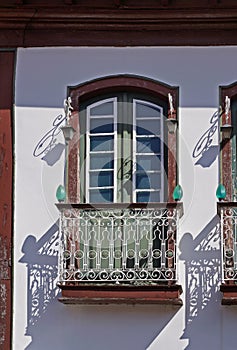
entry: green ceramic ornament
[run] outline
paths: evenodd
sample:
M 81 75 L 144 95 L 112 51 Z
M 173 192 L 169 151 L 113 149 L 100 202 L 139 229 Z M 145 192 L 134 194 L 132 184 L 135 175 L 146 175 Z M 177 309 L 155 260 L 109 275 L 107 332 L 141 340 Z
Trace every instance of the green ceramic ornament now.
M 226 196 L 226 190 L 223 184 L 219 184 L 216 191 L 216 198 L 217 196 L 218 200 L 221 200 L 225 198 Z
M 183 195 L 183 191 L 181 186 L 179 185 L 177 185 L 174 190 L 173 193 L 173 199 L 176 201 L 180 201 Z
M 59 185 L 56 192 L 56 197 L 59 203 L 60 202 L 64 202 L 66 198 L 66 192 L 64 186 L 60 185 Z

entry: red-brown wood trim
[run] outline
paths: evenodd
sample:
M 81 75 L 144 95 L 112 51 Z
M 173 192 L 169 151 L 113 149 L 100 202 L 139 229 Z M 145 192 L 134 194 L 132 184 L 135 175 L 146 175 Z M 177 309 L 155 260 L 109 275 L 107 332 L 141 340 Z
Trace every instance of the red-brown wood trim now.
M 151 203 L 153 202 L 143 203 L 55 203 L 59 211 L 70 209 L 93 210 L 96 210 L 117 209 L 121 210 L 126 209 L 162 209 L 166 208 L 171 209 L 175 209 L 179 210 L 180 214 L 180 218 L 183 214 L 183 203 L 181 202 L 176 202 L 172 201 L 174 202 L 159 202 Z
M 101 8 L 117 8 L 119 5 L 121 8 L 150 9 L 161 9 L 167 6 L 167 4 L 170 9 L 174 8 L 185 9 L 197 9 L 224 8 L 222 9 L 236 8 L 236 0 L 192 0 L 190 3 L 190 0 L 139 0 L 141 1 L 133 0 L 51 0 L 50 2 L 46 0 L 9 0 L 7 1 L 1 0 L 0 7 L 5 8 L 14 8 L 16 4 L 24 4 L 24 8 L 36 6 L 40 8 L 51 8 L 55 6 L 59 7 L 63 7 L 63 3 L 72 4 L 76 7 L 83 8 L 90 8 L 94 6 L 96 9 Z
M 71 203 L 80 203 L 80 156 L 79 158 L 80 150 L 80 141 L 79 118 L 79 111 L 74 109 L 70 119 L 70 125 L 74 128 L 75 132 L 73 139 L 69 143 L 67 152 L 68 152 L 67 164 L 66 173 L 66 184 L 67 192 L 68 196 L 67 201 Z
M 233 193 L 232 184 L 232 144 L 231 140 L 222 140 L 221 143 L 221 158 L 220 156 L 221 161 L 220 182 L 225 186 L 226 192 L 226 196 L 225 201 L 232 201 L 232 191 Z M 223 125 L 228 124 L 232 124 L 231 102 L 237 98 L 237 81 L 227 86 L 220 86 L 220 104 L 222 109 L 222 113 L 220 119 L 220 124 Z M 227 95 L 230 99 L 230 109 L 227 117 L 225 111 L 225 99 Z
M 149 94 L 153 96 L 158 96 L 166 101 L 168 98 L 168 93 L 172 92 L 173 96 L 174 104 L 176 104 L 178 93 L 178 87 L 169 85 L 155 80 L 143 77 L 132 75 L 126 74 L 128 75 L 122 75 L 110 76 L 104 77 L 80 84 L 76 86 L 72 86 L 68 88 L 68 93 L 72 99 L 72 105 L 75 107 L 73 108 L 79 110 L 79 96 L 81 101 L 85 101 L 84 100 L 105 92 L 118 91 L 124 89 L 129 90 L 138 91 Z
M 170 202 L 174 201 L 173 197 L 173 193 L 174 189 L 177 184 L 178 180 L 178 176 L 177 157 L 177 131 L 173 134 L 172 134 L 168 132 L 168 184 L 168 202 Z M 177 113 L 178 109 L 178 91 L 177 89 L 176 93 L 172 93 L 173 107 L 174 111 L 170 110 L 171 105 L 170 107 L 169 105 L 168 115 L 168 119 L 173 119 L 178 121 Z
M 65 28 L 52 29 L 42 28 L 37 30 L 27 29 L 25 33 L 23 29 L 0 29 L 0 48 L 31 47 L 56 47 L 67 46 L 75 47 L 79 46 L 86 47 L 90 46 L 95 47 L 99 46 L 106 47 L 129 47 L 143 46 L 147 47 L 160 46 L 228 46 L 237 45 L 236 27 L 232 29 L 225 29 L 225 24 L 218 23 L 220 29 L 200 29 L 193 28 L 193 22 L 184 29 L 178 27 L 165 29 L 162 25 L 159 30 L 146 31 L 145 29 L 137 30 L 133 28 L 121 30 L 115 30 L 111 31 L 111 28 L 105 29 L 71 29 Z
M 223 209 L 228 208 L 237 207 L 237 202 L 231 201 L 224 201 L 220 202 L 217 202 L 217 212 L 220 217 L 221 213 L 221 208 L 225 208 Z
M 33 0 L 25 1 L 11 0 L 0 5 L 0 47 L 59 46 L 148 46 L 160 45 L 165 46 L 176 45 L 237 45 L 236 31 L 237 27 L 237 5 L 235 0 L 191 0 L 148 0 L 144 1 L 130 0 L 58 0 L 46 1 L 37 3 Z
M 11 345 L 12 300 L 12 257 L 11 250 L 13 245 L 12 242 L 13 237 L 12 230 L 12 217 L 13 213 L 12 204 L 12 187 L 13 173 L 12 168 L 13 164 L 12 159 L 13 155 L 12 148 L 12 118 L 13 96 L 13 82 L 15 58 L 15 52 L 0 52 L 0 187 L 1 191 L 0 200 L 0 257 L 0 349 L 10 349 Z
M 168 171 L 167 169 L 168 175 L 168 202 L 170 202 L 174 201 L 173 196 L 173 192 L 175 187 L 177 183 L 177 138 L 176 133 L 174 134 L 169 134 L 168 132 Z
M 237 80 L 229 85 L 224 86 L 220 86 L 220 91 L 221 105 L 223 109 L 225 105 L 225 97 L 227 96 L 231 98 L 231 99 L 236 98 L 237 98 Z
M 182 293 L 182 286 L 175 284 L 171 285 L 141 286 L 138 287 L 130 286 L 117 286 L 99 285 L 95 286 L 91 285 L 69 286 L 71 285 L 61 286 L 62 291 L 62 295 L 59 299 L 62 303 L 69 304 L 140 304 L 163 304 L 182 305 L 182 301 L 180 297 Z
M 223 284 L 220 286 L 220 290 L 223 294 L 222 295 L 222 305 L 237 305 L 237 286 L 233 284 Z
M 175 86 L 171 86 L 151 79 L 132 75 L 118 75 L 116 76 L 110 76 L 97 79 L 75 86 L 68 87 L 68 94 L 71 98 L 74 111 L 71 119 L 72 121 L 72 125 L 77 132 L 73 139 L 69 144 L 68 169 L 68 183 L 67 187 L 68 191 L 68 201 L 72 203 L 79 202 L 80 185 L 79 162 L 79 137 L 79 103 L 94 96 L 108 92 L 125 90 L 129 90 L 146 93 L 150 95 L 164 100 L 168 102 L 168 93 L 172 93 L 174 111 L 168 111 L 168 117 L 176 119 L 177 117 L 176 110 L 177 112 L 178 93 L 179 89 Z M 177 183 L 177 151 L 176 146 L 177 142 L 177 138 L 176 134 L 168 134 L 168 199 L 168 203 L 173 201 L 172 193 Z
M 220 182 L 225 186 L 226 192 L 226 200 L 229 201 L 232 199 L 232 167 L 231 144 L 231 140 L 223 140 L 221 143 L 221 149 L 222 147 L 221 154 L 221 180 Z

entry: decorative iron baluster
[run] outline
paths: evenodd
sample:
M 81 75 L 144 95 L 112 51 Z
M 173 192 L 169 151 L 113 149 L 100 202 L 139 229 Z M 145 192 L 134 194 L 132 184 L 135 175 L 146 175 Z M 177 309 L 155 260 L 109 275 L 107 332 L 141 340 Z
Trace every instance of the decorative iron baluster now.
M 83 205 L 75 205 L 73 209 L 61 209 L 61 228 L 62 240 L 60 248 L 59 269 L 59 282 L 64 284 L 68 281 L 93 282 L 133 283 L 137 281 L 168 281 L 176 280 L 176 234 L 180 211 L 174 206 L 168 209 L 164 207 L 152 208 L 108 208 L 83 208 Z

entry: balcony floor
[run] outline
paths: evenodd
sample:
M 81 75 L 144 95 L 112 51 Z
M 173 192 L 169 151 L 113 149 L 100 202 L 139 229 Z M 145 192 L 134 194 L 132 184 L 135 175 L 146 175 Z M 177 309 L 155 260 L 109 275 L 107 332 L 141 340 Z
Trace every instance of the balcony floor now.
M 167 304 L 181 306 L 183 303 L 180 297 L 182 293 L 182 286 L 175 284 L 169 285 L 167 284 L 143 286 L 113 285 L 82 285 L 84 284 L 77 285 L 67 284 L 59 287 L 62 289 L 62 296 L 58 300 L 65 304 Z

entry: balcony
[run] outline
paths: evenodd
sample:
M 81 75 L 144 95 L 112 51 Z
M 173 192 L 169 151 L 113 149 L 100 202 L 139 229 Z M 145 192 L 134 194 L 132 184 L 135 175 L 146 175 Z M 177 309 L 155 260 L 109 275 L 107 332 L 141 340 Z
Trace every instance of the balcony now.
M 102 204 L 98 205 L 80 204 L 64 204 L 60 203 L 56 205 L 60 212 L 60 222 L 61 242 L 59 254 L 59 273 L 58 284 L 62 291 L 61 301 L 65 303 L 167 303 L 181 305 L 182 301 L 179 297 L 182 291 L 181 286 L 176 284 L 177 278 L 177 258 L 176 247 L 178 231 L 178 223 L 182 213 L 182 203 L 128 204 Z
M 220 289 L 223 293 L 222 304 L 226 305 L 237 304 L 237 202 L 221 202 L 217 203 L 218 213 L 220 217 L 221 229 L 222 260 L 222 283 Z

